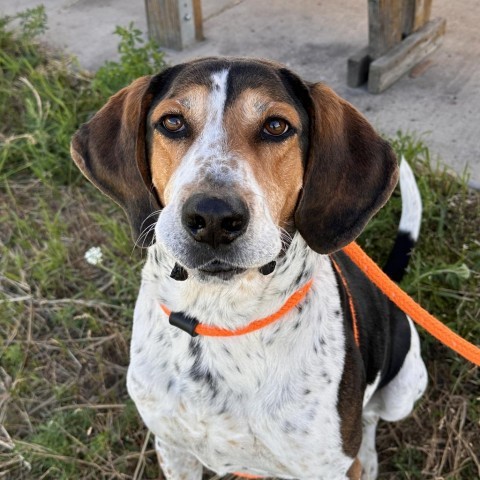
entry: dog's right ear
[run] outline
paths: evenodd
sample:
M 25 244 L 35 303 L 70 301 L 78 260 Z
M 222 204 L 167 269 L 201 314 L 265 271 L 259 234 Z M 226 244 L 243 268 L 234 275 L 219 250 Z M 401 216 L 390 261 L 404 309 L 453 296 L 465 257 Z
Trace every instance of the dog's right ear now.
M 146 76 L 140 78 L 111 97 L 105 106 L 87 123 L 82 125 L 72 138 L 71 147 L 72 158 L 85 176 L 98 188 L 122 207 L 128 216 L 135 241 L 139 241 L 140 245 L 149 245 L 153 237 L 153 228 L 149 228 L 156 220 L 155 212 L 162 207 L 153 189 L 150 177 L 148 161 L 146 157 L 146 118 L 153 96 L 151 85 L 161 74 L 155 77 Z M 148 231 L 149 235 L 141 234 Z

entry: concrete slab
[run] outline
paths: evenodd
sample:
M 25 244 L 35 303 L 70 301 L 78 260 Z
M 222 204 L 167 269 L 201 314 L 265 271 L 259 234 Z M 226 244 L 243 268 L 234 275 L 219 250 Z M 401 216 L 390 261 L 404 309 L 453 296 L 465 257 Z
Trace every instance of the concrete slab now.
M 380 131 L 392 135 L 399 130 L 421 133 L 432 151 L 458 172 L 462 173 L 466 165 L 470 166 L 473 181 L 480 182 L 480 32 L 478 25 L 480 18 L 480 0 L 433 0 L 432 17 L 441 16 L 447 19 L 447 31 L 444 43 L 414 75 L 404 77 L 383 94 L 371 95 L 364 88 L 356 89 L 348 87 L 346 81 L 348 57 L 367 44 L 367 2 L 352 2 L 348 0 L 278 0 L 267 2 L 255 0 L 202 0 L 205 41 L 184 52 L 167 52 L 167 59 L 173 64 L 192 58 L 209 55 L 232 55 L 270 58 L 286 64 L 308 80 L 325 82 L 358 107 Z M 49 18 L 49 29 L 46 35 L 47 41 L 76 55 L 85 68 L 95 69 L 107 59 L 115 59 L 117 39 L 112 34 L 116 25 L 126 25 L 132 21 L 142 30 L 146 31 L 146 20 L 143 2 L 128 0 L 44 0 Z M 37 5 L 39 0 L 0 0 L 0 13 L 12 13 Z

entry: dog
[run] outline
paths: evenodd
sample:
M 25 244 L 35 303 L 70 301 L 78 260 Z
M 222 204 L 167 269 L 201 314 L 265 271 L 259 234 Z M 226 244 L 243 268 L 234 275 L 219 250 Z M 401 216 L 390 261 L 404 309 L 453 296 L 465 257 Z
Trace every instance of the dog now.
M 358 236 L 372 216 L 386 203 L 398 181 L 399 171 L 394 152 L 355 108 L 322 83 L 308 83 L 282 65 L 263 60 L 208 58 L 173 66 L 154 76 L 141 77 L 109 99 L 108 103 L 73 136 L 71 151 L 73 159 L 87 178 L 126 211 L 137 243 L 149 245 L 134 317 L 127 388 L 143 420 L 155 436 L 155 448 L 166 480 L 201 480 L 203 465 L 220 475 L 233 473 L 244 476 L 313 479 L 374 479 L 379 471 L 374 436 L 379 418 L 394 422 L 407 416 L 426 388 L 427 376 L 420 352 L 418 335 L 410 319 L 387 300 L 341 250 Z M 403 236 L 413 242 L 418 232 L 408 231 L 411 214 L 404 217 Z

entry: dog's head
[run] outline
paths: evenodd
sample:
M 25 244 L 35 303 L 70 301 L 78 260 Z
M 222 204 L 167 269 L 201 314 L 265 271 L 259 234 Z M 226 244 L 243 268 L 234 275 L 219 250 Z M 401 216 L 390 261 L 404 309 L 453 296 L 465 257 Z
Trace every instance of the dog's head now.
M 299 231 L 309 246 L 318 253 L 330 253 L 343 247 L 357 237 L 373 214 L 387 201 L 398 179 L 397 164 L 390 146 L 382 140 L 359 112 L 324 85 L 307 83 L 283 66 L 259 60 L 209 58 L 175 66 L 153 77 L 142 77 L 113 96 L 97 114 L 77 131 L 72 142 L 72 156 L 85 176 L 126 211 L 132 226 L 134 237 L 141 242 L 149 242 L 154 228 L 156 237 L 181 265 L 204 276 L 229 278 L 246 269 L 258 268 L 274 260 L 281 252 L 283 234 Z

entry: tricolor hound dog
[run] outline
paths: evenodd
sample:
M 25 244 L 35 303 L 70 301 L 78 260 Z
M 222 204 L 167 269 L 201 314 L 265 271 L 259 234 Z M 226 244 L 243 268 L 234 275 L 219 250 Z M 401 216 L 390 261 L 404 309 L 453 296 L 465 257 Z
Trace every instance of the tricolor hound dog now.
M 127 387 L 147 427 L 155 434 L 155 449 L 167 480 L 201 480 L 203 465 L 220 475 L 236 472 L 243 475 L 307 479 L 375 479 L 378 473 L 374 434 L 378 420 L 396 421 L 408 415 L 426 387 L 427 375 L 420 355 L 418 335 L 410 320 L 382 295 L 340 250 L 359 235 L 369 219 L 387 201 L 398 180 L 399 172 L 393 151 L 356 109 L 321 83 L 307 83 L 282 65 L 260 60 L 207 58 L 171 67 L 157 75 L 140 78 L 114 96 L 72 139 L 72 157 L 87 178 L 126 211 L 137 239 L 150 245 L 134 316 Z M 251 323 L 280 311 L 280 318 L 258 330 L 231 337 L 196 335 L 192 330 L 200 325 L 218 332 L 250 329 Z M 303 287 L 304 296 L 287 312 L 281 309 L 289 297 Z

